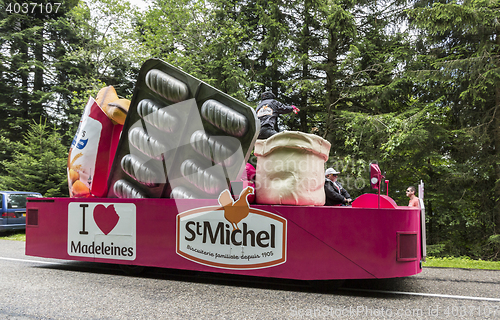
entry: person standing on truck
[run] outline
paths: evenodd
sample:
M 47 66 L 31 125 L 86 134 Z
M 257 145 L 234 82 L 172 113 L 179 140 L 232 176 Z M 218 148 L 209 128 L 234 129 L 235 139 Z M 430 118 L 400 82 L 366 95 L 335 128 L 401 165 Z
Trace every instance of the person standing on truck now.
M 419 205 L 419 198 L 415 196 L 416 188 L 413 186 L 409 186 L 406 191 L 406 195 L 410 198 L 408 206 L 418 207 Z
M 276 125 L 277 119 L 280 114 L 286 114 L 292 112 L 296 113 L 301 110 L 294 106 L 295 105 L 288 106 L 281 103 L 276 100 L 276 96 L 271 92 L 268 91 L 263 93 L 260 101 L 257 107 L 256 112 L 261 124 L 261 127 L 258 139 L 266 139 L 277 133 L 278 133 Z
M 332 168 L 328 168 L 325 172 L 325 182 L 324 186 L 325 192 L 326 197 L 325 206 L 346 205 L 350 204 L 352 201 L 351 197 L 347 191 L 347 190 L 343 188 L 341 184 L 337 181 L 337 177 L 339 172 Z

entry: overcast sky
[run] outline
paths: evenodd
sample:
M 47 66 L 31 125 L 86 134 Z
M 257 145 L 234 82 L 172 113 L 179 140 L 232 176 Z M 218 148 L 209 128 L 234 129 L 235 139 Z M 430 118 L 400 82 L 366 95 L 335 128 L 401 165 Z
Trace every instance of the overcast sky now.
M 138 7 L 143 10 L 146 9 L 147 5 L 146 1 L 142 0 L 129 0 L 130 3 Z

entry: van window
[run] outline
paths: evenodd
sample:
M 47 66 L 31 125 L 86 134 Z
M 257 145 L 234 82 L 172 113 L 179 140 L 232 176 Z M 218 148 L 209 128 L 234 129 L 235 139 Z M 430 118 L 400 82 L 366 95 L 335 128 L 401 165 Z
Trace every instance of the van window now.
M 38 194 L 10 194 L 8 195 L 7 196 L 7 207 L 10 208 L 16 209 L 17 208 L 26 208 L 26 204 L 27 200 L 25 200 L 29 197 L 42 197 Z

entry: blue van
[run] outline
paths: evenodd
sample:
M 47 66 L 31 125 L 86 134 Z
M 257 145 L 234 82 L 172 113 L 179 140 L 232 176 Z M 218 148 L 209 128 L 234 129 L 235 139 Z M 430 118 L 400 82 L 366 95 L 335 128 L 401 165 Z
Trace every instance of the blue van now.
M 0 191 L 0 232 L 8 231 L 13 230 L 21 230 L 25 229 L 26 223 L 26 203 L 28 197 L 36 197 L 41 198 L 42 196 L 40 193 L 34 192 L 2 191 Z

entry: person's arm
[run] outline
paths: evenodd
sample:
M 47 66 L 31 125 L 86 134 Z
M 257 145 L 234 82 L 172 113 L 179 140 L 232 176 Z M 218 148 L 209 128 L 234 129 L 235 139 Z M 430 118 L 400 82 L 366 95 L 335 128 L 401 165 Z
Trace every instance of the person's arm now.
M 345 188 L 342 187 L 342 195 L 347 199 L 351 199 L 351 196 L 350 195 Z
M 352 200 L 350 195 L 344 187 L 343 189 L 343 186 L 339 183 L 340 188 L 340 192 L 343 197 L 344 199 L 345 197 L 345 201 L 342 203 L 350 203 Z
M 288 106 L 282 103 L 275 100 L 274 99 L 274 104 L 273 106 L 276 112 L 280 114 L 285 114 L 290 113 L 294 110 L 293 106 Z

